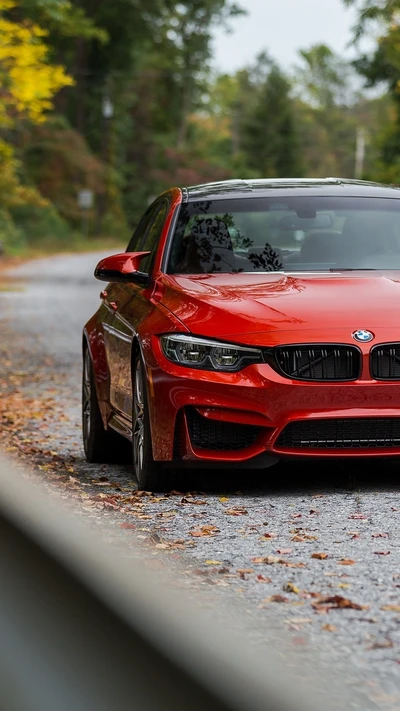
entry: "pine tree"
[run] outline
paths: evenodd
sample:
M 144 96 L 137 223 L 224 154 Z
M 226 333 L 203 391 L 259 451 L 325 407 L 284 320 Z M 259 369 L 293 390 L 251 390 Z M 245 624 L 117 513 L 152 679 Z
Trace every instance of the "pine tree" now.
M 266 78 L 260 87 L 257 98 L 244 126 L 243 146 L 249 166 L 261 177 L 299 177 L 302 173 L 299 142 L 296 127 L 296 118 L 294 112 L 294 104 L 290 94 L 290 83 L 276 64 L 272 63 Z

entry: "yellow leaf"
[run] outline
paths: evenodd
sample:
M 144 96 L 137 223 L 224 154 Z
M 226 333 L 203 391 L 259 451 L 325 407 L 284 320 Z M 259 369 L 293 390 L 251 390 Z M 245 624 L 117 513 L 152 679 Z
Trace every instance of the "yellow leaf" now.
M 221 565 L 221 561 L 211 560 L 206 560 L 205 563 L 207 565 Z
M 293 582 L 288 582 L 284 587 L 284 589 L 286 592 L 290 592 L 295 594 L 299 594 L 300 590 Z
M 59 90 L 74 83 L 72 77 L 68 76 L 61 65 L 53 65 L 50 60 L 49 46 L 43 40 L 49 33 L 33 22 L 25 20 L 18 22 L 10 20 L 0 15 L 0 81 L 4 89 L 0 106 L 0 120 L 5 125 L 13 125 L 15 113 L 27 118 L 36 123 L 44 122 L 46 112 L 53 108 L 53 98 Z M 0 11 L 11 7 L 18 3 L 11 3 L 7 0 L 0 0 Z

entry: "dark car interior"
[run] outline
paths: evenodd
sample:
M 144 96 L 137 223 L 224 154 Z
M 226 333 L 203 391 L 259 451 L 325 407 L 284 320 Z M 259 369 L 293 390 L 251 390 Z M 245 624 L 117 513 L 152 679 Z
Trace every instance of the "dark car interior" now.
M 270 212 L 194 215 L 188 221 L 171 255 L 170 272 L 192 274 L 281 271 L 285 272 L 351 269 L 400 269 L 400 211 L 341 211 L 332 211 L 305 213 L 288 211 L 275 214 Z

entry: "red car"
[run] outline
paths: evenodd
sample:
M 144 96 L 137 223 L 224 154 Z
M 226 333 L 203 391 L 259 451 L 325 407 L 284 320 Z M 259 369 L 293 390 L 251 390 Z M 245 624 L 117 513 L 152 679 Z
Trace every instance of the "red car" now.
M 140 489 L 167 490 L 171 471 L 178 466 L 265 468 L 283 458 L 400 456 L 400 190 L 378 184 L 336 179 L 313 180 L 237 180 L 166 191 L 147 208 L 125 252 L 100 261 L 94 276 L 109 283 L 101 293 L 102 305 L 83 330 L 83 438 L 88 461 L 107 461 L 119 451 L 122 436 L 133 442 L 134 469 Z

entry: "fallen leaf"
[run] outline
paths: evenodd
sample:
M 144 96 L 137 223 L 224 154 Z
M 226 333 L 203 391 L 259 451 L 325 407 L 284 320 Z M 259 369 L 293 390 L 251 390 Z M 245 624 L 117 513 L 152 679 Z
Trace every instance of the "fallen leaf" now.
M 296 534 L 295 536 L 290 539 L 294 542 L 314 541 L 318 540 L 318 537 L 314 535 L 304 534 Z
M 380 609 L 386 611 L 400 612 L 400 605 L 392 605 L 388 604 L 381 607 Z
M 311 556 L 311 558 L 320 560 L 324 560 L 328 558 L 328 554 L 323 552 L 320 553 L 316 552 L 318 553 L 313 553 Z
M 293 549 L 291 548 L 284 548 L 280 549 L 276 549 L 278 550 L 276 552 L 281 555 L 284 555 L 289 554 L 293 552 Z
M 169 542 L 169 547 L 172 548 L 180 550 L 184 550 L 186 546 L 186 542 L 183 540 L 177 540 L 170 543 Z M 190 544 L 188 541 L 188 545 L 190 546 L 194 545 L 194 544 L 190 542 Z
M 240 516 L 249 514 L 247 510 L 241 507 L 237 507 L 232 509 L 228 509 L 224 511 L 225 515 Z
M 325 631 L 334 632 L 338 631 L 337 630 L 336 626 L 335 626 L 331 624 L 324 624 L 321 629 Z
M 350 559 L 342 559 L 337 563 L 340 565 L 354 565 L 355 563 L 355 561 Z
M 228 497 L 223 497 L 225 496 L 219 498 L 220 503 L 221 502 L 224 503 L 230 500 L 229 499 Z
M 214 565 L 221 565 L 221 561 L 213 560 L 206 560 L 205 563 L 207 565 L 213 566 Z
M 260 564 L 267 564 L 269 565 L 274 564 L 279 562 L 279 557 L 277 556 L 269 555 L 271 556 L 261 557 L 256 557 L 251 559 L 253 563 Z
M 338 595 L 333 596 L 329 596 L 320 598 L 314 602 L 310 603 L 314 606 L 312 607 L 318 608 L 321 606 L 327 609 L 349 609 L 364 610 L 370 607 L 367 605 L 361 605 L 343 597 Z
M 285 592 L 290 592 L 295 594 L 299 594 L 300 590 L 294 583 L 289 581 L 289 582 L 285 584 L 283 588 Z
M 121 529 L 134 530 L 136 529 L 136 526 L 134 524 L 126 522 L 123 523 L 119 525 Z
M 198 500 L 190 498 L 183 497 L 180 502 L 183 506 L 184 504 L 201 505 L 206 505 L 207 503 L 207 501 L 203 500 Z
M 265 577 L 261 574 L 259 574 L 256 579 L 257 579 L 258 582 L 266 583 L 270 583 L 273 581 L 269 578 Z
M 374 554 L 384 556 L 388 555 L 392 552 L 390 551 L 374 551 Z
M 214 533 L 219 533 L 220 531 L 216 526 L 212 525 L 205 525 L 188 533 L 192 536 L 194 537 L 213 536 L 216 534 Z
M 277 594 L 270 596 L 271 597 L 265 599 L 263 602 L 271 602 L 284 603 L 288 602 L 288 598 L 285 597 L 279 594 Z
M 375 533 L 370 536 L 373 538 L 388 538 L 389 536 L 389 534 L 387 533 Z
M 365 515 L 361 513 L 356 513 L 349 515 L 348 519 L 353 519 L 366 520 L 368 517 Z
M 242 575 L 249 574 L 250 574 L 254 572 L 254 569 L 247 568 L 249 569 L 238 569 L 237 572 L 239 574 L 244 574 Z

